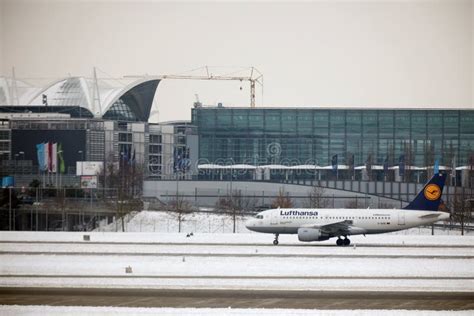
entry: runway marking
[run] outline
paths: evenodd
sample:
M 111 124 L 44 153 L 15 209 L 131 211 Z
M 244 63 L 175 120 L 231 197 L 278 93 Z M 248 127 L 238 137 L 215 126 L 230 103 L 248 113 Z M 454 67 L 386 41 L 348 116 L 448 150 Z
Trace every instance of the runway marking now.
M 474 259 L 474 256 L 458 255 L 412 255 L 388 254 L 384 255 L 342 254 L 300 254 L 296 253 L 290 254 L 275 254 L 253 253 L 249 254 L 235 253 L 192 253 L 188 252 L 184 253 L 154 253 L 112 252 L 103 253 L 95 252 L 56 252 L 52 251 L 48 252 L 40 251 L 0 251 L 0 255 L 33 255 L 78 256 L 133 256 L 176 257 L 180 257 L 184 256 L 189 257 L 246 257 L 269 258 L 273 257 L 280 258 L 293 258 L 296 256 L 299 258 L 354 258 L 359 259 L 363 258 L 374 259 L 444 259 Z

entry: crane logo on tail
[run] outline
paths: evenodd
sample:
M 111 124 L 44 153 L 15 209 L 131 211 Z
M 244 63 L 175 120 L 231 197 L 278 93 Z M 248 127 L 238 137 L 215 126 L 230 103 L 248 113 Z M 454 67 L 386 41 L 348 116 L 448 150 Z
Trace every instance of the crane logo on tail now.
M 434 201 L 440 198 L 441 194 L 441 190 L 439 186 L 436 184 L 431 184 L 427 185 L 424 191 L 424 194 L 425 198 L 431 201 Z

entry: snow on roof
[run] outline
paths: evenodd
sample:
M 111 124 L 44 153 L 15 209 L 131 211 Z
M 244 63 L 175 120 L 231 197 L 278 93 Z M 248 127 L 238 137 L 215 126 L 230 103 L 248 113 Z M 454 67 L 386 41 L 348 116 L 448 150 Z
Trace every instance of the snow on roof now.
M 219 169 L 217 170 L 226 169 L 261 169 L 284 170 L 331 170 L 335 168 L 331 165 L 324 166 L 312 165 L 291 165 L 293 166 L 273 164 L 267 165 L 260 165 L 260 166 L 245 164 L 226 165 L 212 164 L 202 164 L 198 165 L 198 169 Z M 421 167 L 406 165 L 404 169 L 411 170 L 417 170 L 421 171 L 435 168 L 433 166 L 425 167 Z M 384 170 L 384 165 L 371 165 L 371 170 Z M 349 170 L 351 166 L 345 165 L 337 165 L 337 170 Z M 354 170 L 362 170 L 367 168 L 367 165 L 354 166 Z M 439 166 L 439 170 L 452 170 L 452 167 L 443 166 Z M 470 166 L 460 166 L 455 169 L 458 170 L 463 170 L 470 169 Z M 390 170 L 399 170 L 399 165 L 387 167 Z

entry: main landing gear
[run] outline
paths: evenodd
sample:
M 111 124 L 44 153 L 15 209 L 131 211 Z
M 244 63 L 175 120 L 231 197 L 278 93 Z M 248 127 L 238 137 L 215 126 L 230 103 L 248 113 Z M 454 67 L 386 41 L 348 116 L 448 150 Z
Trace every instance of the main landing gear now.
M 341 239 L 339 236 L 336 242 L 337 246 L 346 246 L 350 245 L 350 239 L 347 238 L 347 236 L 344 236 L 344 239 Z
M 278 238 L 279 236 L 279 234 L 275 234 L 275 238 L 273 242 L 273 246 L 274 244 L 275 246 L 279 244 Z

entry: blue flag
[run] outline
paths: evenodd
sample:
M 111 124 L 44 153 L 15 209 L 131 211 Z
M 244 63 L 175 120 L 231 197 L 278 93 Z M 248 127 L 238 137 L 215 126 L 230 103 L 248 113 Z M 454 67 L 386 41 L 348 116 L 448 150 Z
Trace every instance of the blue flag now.
M 124 145 L 123 152 L 121 152 L 121 160 L 125 163 L 127 163 L 129 161 L 129 157 L 128 148 L 129 147 L 125 146 Z
M 37 156 L 39 168 L 42 172 L 43 171 L 47 170 L 47 163 L 45 159 L 45 144 L 43 143 L 36 145 L 37 152 Z
M 435 160 L 434 167 L 434 174 L 438 174 L 439 172 L 439 158 Z
M 389 163 L 389 158 L 387 155 L 383 165 L 383 169 L 385 174 L 388 173 Z
M 333 156 L 332 157 L 332 168 L 334 172 L 337 172 L 338 166 L 338 156 L 337 154 Z
M 403 155 L 400 155 L 399 160 L 399 176 L 404 176 L 405 172 L 405 155 L 401 154 Z

